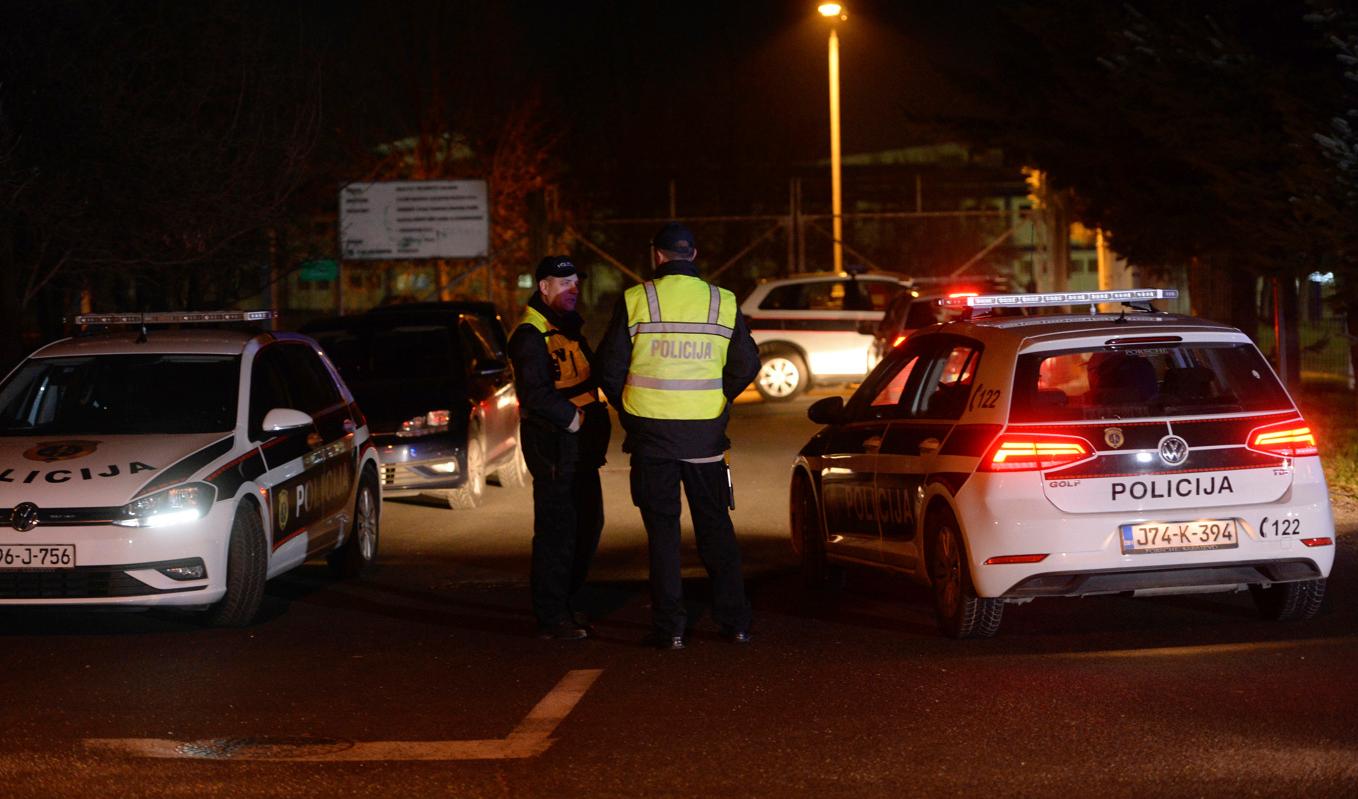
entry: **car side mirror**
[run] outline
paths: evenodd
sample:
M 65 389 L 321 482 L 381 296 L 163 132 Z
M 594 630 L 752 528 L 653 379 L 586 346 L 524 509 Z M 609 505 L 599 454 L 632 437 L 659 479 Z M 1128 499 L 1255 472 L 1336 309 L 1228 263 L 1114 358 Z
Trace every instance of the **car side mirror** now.
M 875 334 L 881 324 L 881 320 L 869 319 L 862 319 L 857 322 L 856 330 L 859 334 L 871 336 Z
M 844 401 L 842 397 L 834 396 L 818 400 L 809 406 L 807 413 L 809 419 L 813 422 L 824 425 L 835 424 L 842 420 L 844 408 Z
M 313 418 L 307 413 L 291 408 L 273 408 L 265 415 L 262 425 L 264 432 L 280 432 L 309 426 L 313 424 Z

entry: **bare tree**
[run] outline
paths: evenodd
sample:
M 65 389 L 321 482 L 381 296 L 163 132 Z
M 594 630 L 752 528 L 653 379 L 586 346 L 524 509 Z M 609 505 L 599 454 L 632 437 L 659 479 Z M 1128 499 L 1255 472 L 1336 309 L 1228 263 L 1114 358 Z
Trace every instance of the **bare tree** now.
M 306 175 L 320 120 L 317 59 L 300 44 L 285 13 L 262 25 L 245 6 L 204 7 L 193 4 L 46 3 L 33 1 L 8 4 L 0 30 L 0 241 L 0 269 L 7 290 L 0 291 L 1 358 L 8 363 L 23 351 L 20 329 L 36 329 L 35 303 L 44 292 L 90 292 L 99 307 L 123 309 L 153 294 L 194 303 L 194 297 L 223 295 L 248 252 L 257 251 L 260 229 L 285 214 L 287 200 Z

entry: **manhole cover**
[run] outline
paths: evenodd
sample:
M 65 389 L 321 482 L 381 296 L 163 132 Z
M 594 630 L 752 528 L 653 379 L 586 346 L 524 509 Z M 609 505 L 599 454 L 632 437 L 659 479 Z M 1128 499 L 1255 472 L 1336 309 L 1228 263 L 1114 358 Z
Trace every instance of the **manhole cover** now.
M 341 739 L 304 736 L 292 737 L 277 737 L 263 736 L 213 739 L 181 744 L 177 749 L 182 756 L 209 759 L 274 759 L 328 755 L 352 748 L 353 742 Z

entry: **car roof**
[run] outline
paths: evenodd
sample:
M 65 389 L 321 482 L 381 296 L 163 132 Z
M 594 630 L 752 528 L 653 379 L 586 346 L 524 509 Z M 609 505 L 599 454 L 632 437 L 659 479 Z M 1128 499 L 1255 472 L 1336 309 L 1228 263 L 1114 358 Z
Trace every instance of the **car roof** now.
M 375 314 L 366 313 L 353 315 L 324 317 L 312 320 L 302 325 L 299 330 L 304 333 L 341 330 L 378 329 L 388 328 L 394 325 L 417 323 L 444 325 L 456 325 L 458 319 L 467 316 L 486 318 L 471 309 L 446 309 L 417 309 L 403 312 L 394 310 Z
M 1112 313 L 1096 314 L 1054 314 L 1027 316 L 982 317 L 945 323 L 939 329 L 980 338 L 1005 338 L 1021 341 L 1072 339 L 1093 335 L 1129 334 L 1133 335 L 1186 332 L 1214 332 L 1224 334 L 1245 335 L 1237 329 L 1222 323 L 1190 316 L 1162 313 L 1129 312 L 1125 314 Z
M 78 336 L 56 341 L 37 350 L 30 357 L 51 357 L 128 354 L 206 354 L 239 355 L 253 338 L 261 334 L 257 331 L 225 329 L 186 329 L 164 330 L 152 328 L 147 333 L 144 341 L 140 341 L 141 332 L 133 330 Z
M 906 275 L 894 272 L 874 270 L 854 273 L 827 271 L 823 272 L 801 273 L 784 277 L 762 279 L 758 285 L 765 286 L 776 284 L 789 284 L 803 282 L 812 282 L 830 279 L 846 279 L 850 278 L 859 279 L 895 281 L 908 284 L 912 279 Z

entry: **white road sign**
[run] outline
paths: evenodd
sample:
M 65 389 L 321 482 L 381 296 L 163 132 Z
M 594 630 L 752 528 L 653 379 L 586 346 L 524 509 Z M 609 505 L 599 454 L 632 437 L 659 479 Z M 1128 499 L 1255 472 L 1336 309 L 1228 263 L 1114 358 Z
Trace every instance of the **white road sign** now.
M 340 234 L 343 258 L 372 260 L 438 258 L 479 258 L 489 253 L 489 218 L 487 184 L 478 180 L 456 181 L 401 181 L 348 184 L 340 192 Z

